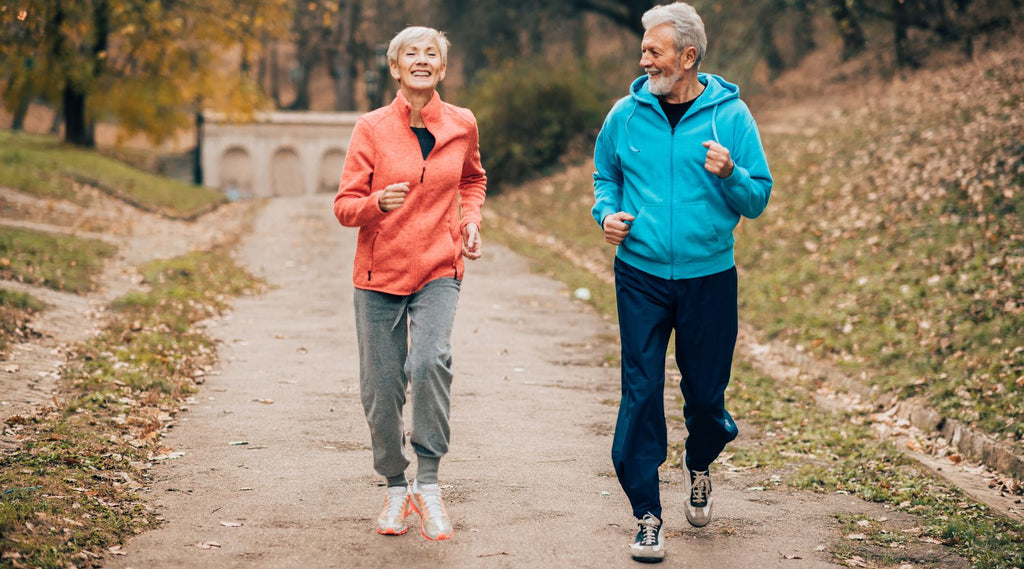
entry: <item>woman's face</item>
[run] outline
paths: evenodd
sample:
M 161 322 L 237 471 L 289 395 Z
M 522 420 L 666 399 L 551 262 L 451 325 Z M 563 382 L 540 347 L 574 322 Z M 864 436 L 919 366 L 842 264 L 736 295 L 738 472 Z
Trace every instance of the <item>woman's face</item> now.
M 402 88 L 412 91 L 419 91 L 432 92 L 445 75 L 446 66 L 442 63 L 440 49 L 432 40 L 425 40 L 420 42 L 407 45 L 397 54 L 397 61 L 390 61 L 390 67 L 391 75 L 398 81 Z

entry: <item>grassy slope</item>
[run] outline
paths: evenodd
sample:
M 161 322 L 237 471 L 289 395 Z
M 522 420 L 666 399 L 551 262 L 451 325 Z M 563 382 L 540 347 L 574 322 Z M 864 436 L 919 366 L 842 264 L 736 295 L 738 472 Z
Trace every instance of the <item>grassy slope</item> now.
M 743 271 L 742 313 L 770 335 L 779 336 L 865 375 L 877 387 L 926 396 L 941 411 L 1019 445 L 1024 438 L 1024 203 L 1024 59 L 1018 46 L 979 56 L 975 62 L 917 73 L 906 81 L 870 84 L 856 103 L 809 114 L 763 136 L 777 182 L 772 203 L 764 219 L 748 225 L 738 243 L 738 263 Z
M 761 120 L 765 145 L 776 181 L 771 204 L 760 220 L 744 222 L 737 234 L 742 316 L 773 337 L 782 337 L 867 376 L 871 382 L 906 395 L 922 394 L 946 413 L 1019 445 L 1024 433 L 1024 239 L 1024 58 L 1018 41 L 999 51 L 982 54 L 973 62 L 918 73 L 902 81 L 860 84 L 864 91 L 816 101 L 792 101 L 780 119 Z M 492 197 L 488 207 L 540 234 L 556 234 L 561 251 L 541 260 L 541 270 L 557 275 L 567 260 L 610 255 L 588 211 L 592 201 L 591 164 Z M 498 223 L 487 226 L 489 234 L 527 253 L 523 240 Z M 614 296 L 608 284 L 596 284 L 601 300 Z M 604 300 L 600 307 L 607 313 L 614 305 Z
M 74 199 L 74 186 L 76 182 L 89 181 L 141 207 L 175 217 L 187 218 L 208 210 L 212 206 L 226 200 L 219 191 L 149 174 L 119 161 L 101 156 L 95 152 L 64 145 L 56 137 L 0 131 L 0 185 L 45 198 Z

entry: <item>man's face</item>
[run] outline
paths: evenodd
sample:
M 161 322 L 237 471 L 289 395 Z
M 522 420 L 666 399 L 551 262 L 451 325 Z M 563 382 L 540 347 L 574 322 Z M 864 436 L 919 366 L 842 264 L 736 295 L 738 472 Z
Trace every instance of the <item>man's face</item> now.
M 662 96 L 668 94 L 682 77 L 681 54 L 676 52 L 673 39 L 673 29 L 671 24 L 662 24 L 646 31 L 641 44 L 642 55 L 639 64 L 649 78 L 648 86 L 651 93 L 657 96 Z

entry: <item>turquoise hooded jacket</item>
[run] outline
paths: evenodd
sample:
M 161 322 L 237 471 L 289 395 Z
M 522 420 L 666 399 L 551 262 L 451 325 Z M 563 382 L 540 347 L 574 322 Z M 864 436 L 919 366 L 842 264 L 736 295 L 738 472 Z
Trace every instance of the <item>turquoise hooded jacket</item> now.
M 741 217 L 757 218 L 767 206 L 773 182 L 755 121 L 745 103 L 739 97 L 739 88 L 716 75 L 700 73 L 697 79 L 707 87 L 673 129 L 656 98 L 649 91 L 646 74 L 633 81 L 629 95 L 617 101 L 607 116 L 596 141 L 594 182 L 595 202 L 591 213 L 601 227 L 606 216 L 621 211 L 635 215 L 629 234 L 617 249 L 617 257 L 635 268 L 664 279 L 697 278 L 726 270 L 734 266 L 733 231 Z M 707 150 L 702 143 L 712 139 L 728 149 L 735 166 L 730 176 L 722 180 L 704 168 Z

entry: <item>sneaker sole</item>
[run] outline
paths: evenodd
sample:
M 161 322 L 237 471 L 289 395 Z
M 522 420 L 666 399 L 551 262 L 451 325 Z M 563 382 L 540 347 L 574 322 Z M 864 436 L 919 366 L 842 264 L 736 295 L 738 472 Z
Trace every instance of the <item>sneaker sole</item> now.
M 381 535 L 392 536 L 396 536 L 403 535 L 408 532 L 408 527 L 400 530 L 394 530 L 390 529 L 384 530 L 377 528 L 377 533 Z
M 633 560 L 638 562 L 645 563 L 659 563 L 663 561 L 665 557 L 664 558 L 664 551 L 660 557 L 648 557 L 633 555 L 631 555 Z

